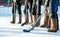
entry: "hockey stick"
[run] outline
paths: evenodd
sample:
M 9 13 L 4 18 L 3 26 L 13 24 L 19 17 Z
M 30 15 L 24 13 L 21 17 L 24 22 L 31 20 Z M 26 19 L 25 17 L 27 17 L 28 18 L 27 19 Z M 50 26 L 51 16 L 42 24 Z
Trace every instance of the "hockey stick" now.
M 34 24 L 31 29 L 27 30 L 27 29 L 22 30 L 25 32 L 29 32 L 35 28 L 35 27 L 41 19 L 41 17 L 45 11 L 46 9 L 45 7 L 45 9 L 41 15 L 39 17 Z M 38 8 L 37 7 L 37 9 L 38 9 Z
M 32 28 L 28 30 L 26 29 L 22 30 L 25 32 L 29 32 L 34 29 L 38 22 L 40 21 L 41 17 L 47 8 L 46 5 L 48 4 L 46 4 L 45 7 L 44 11 L 43 12 L 39 17 L 32 27 Z M 48 1 L 48 0 L 47 1 L 46 3 L 49 2 Z

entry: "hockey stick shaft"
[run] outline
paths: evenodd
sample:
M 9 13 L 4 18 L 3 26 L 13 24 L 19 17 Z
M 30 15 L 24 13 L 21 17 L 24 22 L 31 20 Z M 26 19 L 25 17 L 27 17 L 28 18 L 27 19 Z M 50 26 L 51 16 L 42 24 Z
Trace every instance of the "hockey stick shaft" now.
M 43 12 L 38 18 L 32 27 L 31 30 L 35 28 L 38 23 L 41 19 L 42 16 L 45 11 L 45 9 Z
M 31 30 L 34 29 L 35 26 L 38 24 L 38 22 L 40 22 L 41 19 L 41 17 L 47 8 L 45 5 L 45 9 L 42 14 L 39 17 L 36 21 L 32 27 Z M 47 0 L 47 2 L 46 3 L 48 3 L 46 5 L 50 2 L 50 0 Z M 38 10 L 38 7 L 37 7 L 37 10 Z M 38 2 L 40 1 L 38 0 Z M 39 6 L 37 5 L 37 6 Z M 38 11 L 37 12 L 38 12 Z

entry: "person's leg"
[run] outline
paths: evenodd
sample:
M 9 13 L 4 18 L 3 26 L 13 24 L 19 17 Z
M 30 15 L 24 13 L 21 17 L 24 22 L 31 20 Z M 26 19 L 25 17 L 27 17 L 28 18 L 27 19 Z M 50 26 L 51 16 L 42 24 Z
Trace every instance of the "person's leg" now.
M 19 3 L 18 6 L 18 10 L 19 20 L 18 24 L 20 24 L 22 20 L 22 19 L 21 15 L 22 17 L 21 9 L 21 4 L 23 3 Z
M 44 13 L 44 24 L 39 27 L 41 27 L 46 28 L 49 24 L 49 10 L 48 9 L 50 8 L 47 8 Z
M 58 22 L 57 17 L 58 5 L 59 0 L 54 0 L 56 1 L 52 0 L 51 5 L 51 26 L 49 30 L 48 28 L 48 32 L 57 32 L 58 28 L 57 22 L 58 24 L 57 20 Z
M 15 23 L 16 13 L 16 7 L 13 3 L 12 13 L 12 17 L 13 15 L 11 23 Z
M 58 14 L 56 15 L 57 17 L 57 30 L 59 30 L 59 21 Z
M 49 27 L 50 21 L 49 23 L 50 19 L 49 15 L 50 11 L 49 4 L 50 0 L 47 1 L 47 0 L 45 2 L 46 9 L 44 13 L 45 17 L 44 18 L 44 24 L 39 27 L 42 27 L 44 28 Z
M 57 32 L 57 19 L 55 18 L 51 18 L 51 26 L 49 30 L 48 28 L 48 32 Z M 55 21 L 55 22 L 54 23 L 54 21 Z
M 49 19 L 51 20 L 50 21 L 51 24 L 49 24 L 48 29 L 49 27 L 48 32 L 57 32 L 55 31 L 59 30 L 59 23 L 58 14 L 56 14 L 57 18 L 56 19 L 54 18 Z M 54 24 L 53 25 L 52 20 L 51 19 L 52 19 L 53 19 L 53 22 L 56 23 Z M 53 30 L 53 28 L 57 29 L 55 30 Z M 54 19 L 57 20 L 54 22 Z M 53 26 L 54 25 L 55 25 L 55 27 Z M 51 29 L 52 29 L 52 30 L 51 31 Z
M 36 20 L 36 18 L 37 8 L 36 1 L 38 0 L 33 0 L 32 11 L 32 20 L 33 22 L 29 24 L 29 25 L 33 26 Z
M 22 26 L 29 23 L 29 20 L 28 9 L 29 8 L 28 3 L 29 2 L 25 1 L 26 4 L 25 5 L 24 13 L 25 17 L 25 21 L 26 22 L 22 23 L 21 27 Z
M 31 23 L 33 22 L 32 17 L 32 8 L 33 0 L 30 0 L 30 11 Z
M 36 7 L 37 9 L 36 4 L 33 4 L 32 13 L 32 20 L 33 22 L 28 25 L 34 26 L 32 25 L 35 23 L 36 19 L 36 12 L 37 14 Z

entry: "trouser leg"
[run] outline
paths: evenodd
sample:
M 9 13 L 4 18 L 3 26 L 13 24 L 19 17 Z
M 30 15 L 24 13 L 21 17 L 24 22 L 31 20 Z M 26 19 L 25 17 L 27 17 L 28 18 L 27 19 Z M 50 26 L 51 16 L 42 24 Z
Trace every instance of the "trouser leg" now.
M 13 3 L 12 13 L 12 17 L 13 15 L 11 23 L 15 23 L 16 15 L 16 7 Z

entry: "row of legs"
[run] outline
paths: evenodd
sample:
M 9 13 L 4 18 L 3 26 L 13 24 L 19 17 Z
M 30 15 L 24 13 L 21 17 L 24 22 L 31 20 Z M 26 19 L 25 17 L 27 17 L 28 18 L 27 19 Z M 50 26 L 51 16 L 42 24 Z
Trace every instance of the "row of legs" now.
M 43 25 L 40 25 L 40 22 L 38 24 L 37 27 L 43 27 L 43 28 L 48 28 L 48 31 L 52 31 L 53 32 L 53 31 L 56 32 L 57 30 L 59 30 L 59 20 L 58 20 L 58 15 L 56 15 L 57 16 L 57 18 L 51 18 L 49 16 L 48 10 L 45 11 L 44 24 Z M 33 26 L 34 23 L 35 23 L 36 20 L 36 15 L 29 14 L 31 15 L 31 23 L 29 23 L 29 21 L 28 21 L 29 20 L 25 14 L 25 19 L 26 21 L 22 24 L 22 26 L 26 24 L 29 24 L 29 25 Z M 11 23 L 15 23 L 15 19 L 16 17 L 15 17 L 17 15 L 13 14 L 13 19 Z M 21 14 L 19 14 L 19 22 L 18 23 L 21 23 Z M 38 16 L 39 17 L 39 16 Z M 28 19 L 28 20 L 27 19 Z
M 49 28 L 48 29 L 47 31 L 50 32 L 57 32 L 59 29 L 59 23 L 58 18 L 58 14 L 56 14 L 57 18 L 52 18 L 49 16 L 50 12 L 49 13 L 49 8 L 46 10 L 45 10 L 44 14 L 45 12 L 44 23 L 43 25 L 40 25 L 40 21 L 37 25 L 37 27 Z M 26 24 L 33 26 L 35 22 L 37 19 L 36 15 L 32 15 L 34 14 L 30 13 L 31 19 L 31 23 L 29 23 L 28 12 L 27 13 L 25 9 L 24 14 L 25 12 L 25 21 L 21 26 L 25 25 Z M 15 20 L 16 16 L 14 12 L 13 15 L 13 19 L 11 23 L 15 23 Z M 19 15 L 19 22 L 17 23 L 21 23 L 21 15 L 20 13 Z M 37 15 L 39 17 L 41 15 Z M 19 12 L 21 13 L 21 11 Z M 33 12 L 34 12 L 34 11 L 33 10 Z

